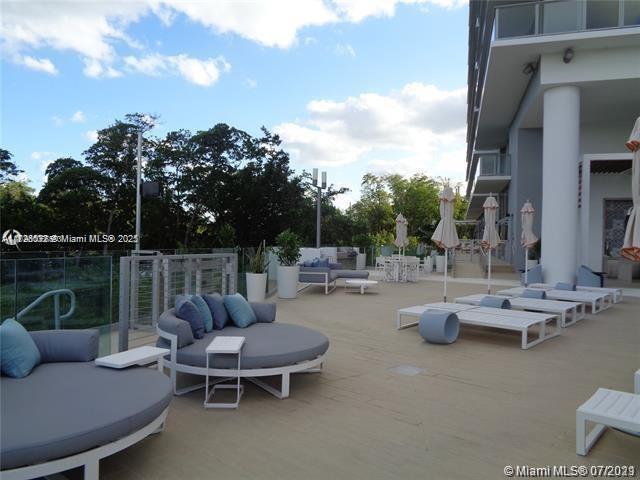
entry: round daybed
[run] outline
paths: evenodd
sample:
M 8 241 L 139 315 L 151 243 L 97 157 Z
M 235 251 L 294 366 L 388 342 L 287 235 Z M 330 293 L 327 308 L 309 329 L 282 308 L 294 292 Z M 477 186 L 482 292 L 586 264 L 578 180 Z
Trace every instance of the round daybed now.
M 84 465 L 85 479 L 97 479 L 100 459 L 127 448 L 153 433 L 162 429 L 173 394 L 169 378 L 156 370 L 140 367 L 117 370 L 96 366 L 93 361 L 97 355 L 98 331 L 69 331 L 33 332 L 32 336 L 41 353 L 42 362 L 25 378 L 2 377 L 0 393 L 2 425 L 0 442 L 1 476 L 4 480 L 37 478 Z M 61 345 L 54 345 L 62 339 Z
M 204 376 L 207 374 L 205 349 L 216 336 L 244 336 L 245 341 L 242 351 L 240 377 L 245 378 L 280 399 L 288 398 L 290 374 L 317 372 L 321 370 L 325 355 L 329 347 L 329 339 L 318 331 L 299 325 L 275 322 L 275 304 L 260 304 L 260 308 L 251 303 L 258 318 L 258 322 L 245 328 L 230 326 L 207 333 L 200 339 L 193 339 L 190 326 L 187 322 L 176 317 L 173 308 L 161 314 L 158 324 L 158 347 L 170 348 L 171 353 L 165 358 L 164 365 L 170 369 L 174 392 L 178 395 L 203 387 L 203 383 L 180 389 L 176 385 L 176 377 L 178 372 Z M 221 355 L 211 355 L 208 376 L 219 377 L 237 376 L 237 358 Z M 281 376 L 281 389 L 279 390 L 264 382 L 259 377 Z

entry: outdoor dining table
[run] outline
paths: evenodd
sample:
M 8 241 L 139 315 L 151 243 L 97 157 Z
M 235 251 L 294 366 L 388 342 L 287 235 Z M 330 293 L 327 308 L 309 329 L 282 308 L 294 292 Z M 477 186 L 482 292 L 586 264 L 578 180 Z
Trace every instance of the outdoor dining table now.
M 385 270 L 384 268 L 385 275 L 384 277 L 386 281 L 401 282 L 405 282 L 410 281 L 407 274 L 409 266 L 415 266 L 417 270 L 420 261 L 415 257 L 397 256 L 393 256 L 385 258 Z

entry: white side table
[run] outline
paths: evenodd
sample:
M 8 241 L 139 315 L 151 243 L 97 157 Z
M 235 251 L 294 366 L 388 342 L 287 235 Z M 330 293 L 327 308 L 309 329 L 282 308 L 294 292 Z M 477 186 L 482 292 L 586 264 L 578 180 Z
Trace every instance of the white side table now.
M 163 357 L 171 352 L 169 349 L 147 346 L 142 346 L 125 351 L 95 359 L 95 364 L 101 366 L 111 368 L 120 369 L 135 365 L 142 366 L 157 362 L 157 368 L 161 373 L 163 370 Z
M 206 347 L 206 366 L 205 387 L 205 395 L 204 408 L 238 408 L 240 399 L 243 393 L 243 386 L 240 382 L 241 358 L 241 352 L 245 341 L 245 337 L 226 336 L 218 336 Z M 232 384 L 214 384 L 210 390 L 209 385 L 209 372 L 210 356 L 216 354 L 236 354 L 238 359 L 237 368 L 236 383 Z M 214 396 L 216 389 L 236 389 L 236 401 L 231 403 L 212 402 L 210 398 Z M 222 380 L 223 381 L 235 378 L 229 377 Z
M 345 282 L 345 291 L 350 287 L 359 288 L 361 296 L 365 293 L 365 290 L 373 286 L 378 286 L 379 282 L 375 280 L 357 279 L 346 279 Z

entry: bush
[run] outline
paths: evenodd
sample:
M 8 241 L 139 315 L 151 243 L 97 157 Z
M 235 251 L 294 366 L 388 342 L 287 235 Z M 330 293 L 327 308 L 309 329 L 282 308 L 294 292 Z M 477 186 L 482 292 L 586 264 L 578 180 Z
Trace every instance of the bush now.
M 300 258 L 301 256 L 300 251 L 301 241 L 297 234 L 288 229 L 279 234 L 276 239 L 277 251 L 275 252 L 279 262 L 283 266 L 295 266 Z

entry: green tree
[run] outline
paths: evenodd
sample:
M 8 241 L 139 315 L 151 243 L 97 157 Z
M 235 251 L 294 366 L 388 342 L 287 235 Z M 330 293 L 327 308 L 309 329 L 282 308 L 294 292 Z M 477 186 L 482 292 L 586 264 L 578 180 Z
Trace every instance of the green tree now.
M 28 186 L 25 182 L 15 181 L 10 181 L 0 185 L 0 230 L 3 231 L 7 229 L 16 229 L 22 234 L 39 234 L 56 233 L 51 230 L 52 220 L 52 213 L 50 209 L 36 201 L 34 189 Z M 41 249 L 42 245 L 34 243 L 24 243 L 19 245 L 19 249 Z M 2 248 L 6 248 L 3 243 Z
M 12 160 L 12 155 L 9 151 L 0 148 L 0 184 L 2 184 L 14 177 L 18 175 L 23 172 L 21 171 Z

